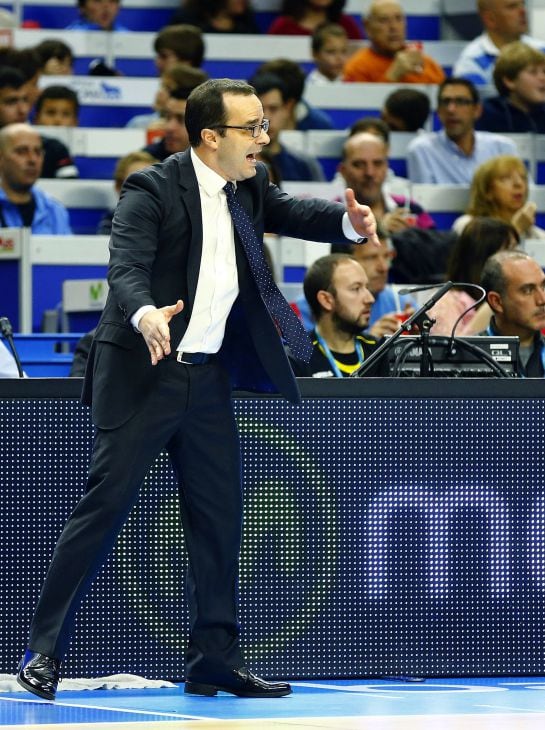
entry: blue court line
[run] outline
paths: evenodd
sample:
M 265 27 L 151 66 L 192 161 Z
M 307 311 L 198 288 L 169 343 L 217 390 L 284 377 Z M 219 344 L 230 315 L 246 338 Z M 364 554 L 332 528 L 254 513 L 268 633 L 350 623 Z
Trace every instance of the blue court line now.
M 257 724 L 260 719 L 302 721 L 306 718 L 379 717 L 426 717 L 478 715 L 489 719 L 500 712 L 506 717 L 525 714 L 530 718 L 545 712 L 545 678 L 527 678 L 486 678 L 432 679 L 420 684 L 375 680 L 328 680 L 307 682 L 293 681 L 294 695 L 279 699 L 245 699 L 223 694 L 213 697 L 196 697 L 183 694 L 183 683 L 175 688 L 136 690 L 59 691 L 58 702 L 52 703 L 38 700 L 23 692 L 0 694 L 0 725 L 13 727 L 32 724 L 60 724 L 71 727 L 77 723 L 109 723 L 113 726 L 121 721 L 142 722 L 203 721 L 252 720 Z

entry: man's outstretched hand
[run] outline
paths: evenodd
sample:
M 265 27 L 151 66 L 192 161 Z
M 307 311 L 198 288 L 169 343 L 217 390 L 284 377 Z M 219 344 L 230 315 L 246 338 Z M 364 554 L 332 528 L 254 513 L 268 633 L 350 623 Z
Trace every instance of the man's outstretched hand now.
M 171 351 L 170 342 L 170 333 L 168 325 L 171 319 L 182 311 L 184 305 L 182 300 L 178 300 L 175 305 L 169 305 L 153 310 L 146 312 L 141 318 L 138 324 L 138 327 L 144 338 L 150 352 L 152 365 L 156 365 L 160 360 L 169 355 Z
M 357 202 L 352 188 L 346 188 L 345 193 L 346 208 L 349 219 L 355 231 L 362 237 L 367 237 L 369 242 L 377 246 L 381 246 L 376 230 L 376 219 L 370 207 Z

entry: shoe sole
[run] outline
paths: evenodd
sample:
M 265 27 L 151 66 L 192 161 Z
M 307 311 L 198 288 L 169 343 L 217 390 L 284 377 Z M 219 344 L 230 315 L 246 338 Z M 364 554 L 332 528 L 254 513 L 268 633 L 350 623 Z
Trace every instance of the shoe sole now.
M 24 689 L 29 692 L 43 699 L 51 701 L 55 701 L 55 694 L 48 693 L 25 682 L 18 675 L 16 678 L 17 683 Z
M 239 697 L 254 698 L 273 698 L 286 696 L 291 694 L 292 690 L 281 690 L 274 692 L 265 692 L 261 693 L 255 692 L 246 692 L 244 691 L 217 685 L 212 685 L 185 681 L 184 693 L 194 695 L 211 697 L 216 696 L 218 692 L 225 692 Z

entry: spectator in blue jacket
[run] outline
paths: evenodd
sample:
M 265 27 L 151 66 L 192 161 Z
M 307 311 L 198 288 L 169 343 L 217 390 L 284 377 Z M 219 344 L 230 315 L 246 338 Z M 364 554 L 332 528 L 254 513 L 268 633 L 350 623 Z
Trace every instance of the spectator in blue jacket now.
M 120 10 L 120 0 L 78 0 L 78 6 L 80 15 L 78 19 L 69 24 L 65 29 L 72 30 L 89 30 L 112 31 L 125 31 L 129 30 L 116 19 Z
M 43 163 L 43 149 L 41 137 L 30 125 L 24 123 L 8 124 L 0 130 L 0 226 L 5 227 L 29 227 L 34 234 L 71 234 L 68 212 L 64 206 L 34 184 L 40 176 Z
M 545 133 L 545 53 L 522 42 L 516 41 L 503 47 L 496 62 L 493 77 L 499 95 L 484 100 L 482 116 L 477 120 L 476 128 L 491 132 L 510 133 L 519 133 L 532 132 L 540 134 Z

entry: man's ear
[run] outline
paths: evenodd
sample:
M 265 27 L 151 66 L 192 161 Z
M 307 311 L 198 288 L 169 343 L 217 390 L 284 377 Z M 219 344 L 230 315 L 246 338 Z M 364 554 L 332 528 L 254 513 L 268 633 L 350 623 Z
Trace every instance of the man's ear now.
M 316 295 L 316 298 L 321 307 L 326 311 L 332 311 L 333 307 L 334 299 L 333 295 L 329 292 L 325 290 L 319 290 Z
M 487 301 L 492 310 L 495 312 L 503 313 L 503 305 L 501 295 L 497 292 L 493 291 L 489 291 L 487 295 Z
M 217 140 L 218 130 L 214 130 L 206 128 L 201 130 L 201 138 L 205 146 L 213 149 L 217 149 Z

